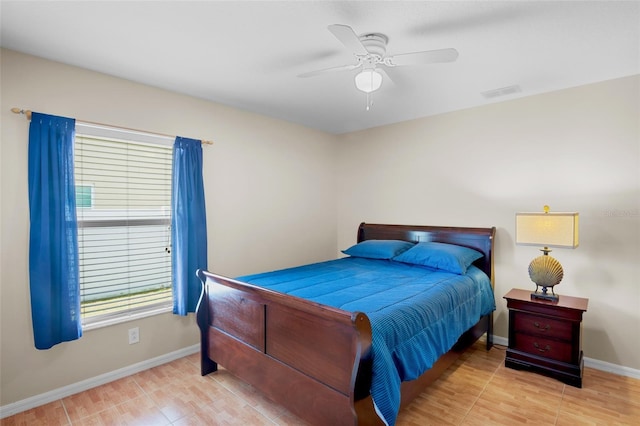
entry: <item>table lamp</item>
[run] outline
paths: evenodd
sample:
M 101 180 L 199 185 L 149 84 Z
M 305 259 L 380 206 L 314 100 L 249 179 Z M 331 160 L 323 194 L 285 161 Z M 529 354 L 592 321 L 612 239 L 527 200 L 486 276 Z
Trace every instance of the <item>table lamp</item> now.
M 559 261 L 548 254 L 552 251 L 548 247 L 569 248 L 577 248 L 579 243 L 578 232 L 579 214 L 575 212 L 549 212 L 549 206 L 544 205 L 544 212 L 532 212 L 516 213 L 516 245 L 526 245 L 545 246 L 540 250 L 544 253 L 531 261 L 528 269 L 530 278 L 536 285 L 536 290 L 531 293 L 531 298 L 558 301 L 560 297 L 555 294 L 553 287 L 560 283 L 563 277 L 563 269 Z M 552 293 L 547 293 L 550 288 Z

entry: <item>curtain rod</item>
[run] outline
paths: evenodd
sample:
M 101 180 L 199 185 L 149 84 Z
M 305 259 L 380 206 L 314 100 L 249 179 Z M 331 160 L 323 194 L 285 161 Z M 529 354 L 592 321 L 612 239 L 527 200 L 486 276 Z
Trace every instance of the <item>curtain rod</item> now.
M 172 135 L 135 129 L 131 128 L 115 126 L 110 125 L 101 123 L 81 120 L 76 120 L 82 123 L 95 125 L 102 126 L 113 127 L 121 129 L 126 130 L 137 132 L 146 133 L 165 137 L 174 138 L 177 136 Z M 10 109 L 12 113 L 19 114 L 23 114 L 29 120 L 31 120 L 32 112 L 31 110 L 26 110 L 19 108 L 15 107 Z M 201 144 L 211 145 L 215 142 L 205 140 L 201 140 Z

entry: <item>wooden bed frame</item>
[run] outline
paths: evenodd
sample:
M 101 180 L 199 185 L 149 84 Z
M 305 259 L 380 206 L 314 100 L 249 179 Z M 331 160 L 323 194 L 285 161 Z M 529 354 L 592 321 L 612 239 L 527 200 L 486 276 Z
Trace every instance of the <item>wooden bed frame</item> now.
M 371 382 L 371 325 L 365 313 L 345 311 L 203 271 L 197 271 L 203 283 L 203 290 L 196 312 L 197 322 L 201 332 L 201 374 L 205 375 L 217 370 L 217 363 L 299 417 L 315 425 L 380 425 L 384 424 L 377 414 L 369 391 Z M 362 223 L 358 228 L 357 242 L 373 239 L 393 239 L 417 242 L 432 241 L 450 243 L 473 248 L 483 253 L 484 257 L 477 261 L 476 266 L 486 272 L 494 286 L 493 261 L 492 257 L 495 228 L 470 228 L 369 224 Z M 439 359 L 433 367 L 416 380 L 403 383 L 401 408 L 405 406 L 454 362 L 462 351 L 486 332 L 487 350 L 492 346 L 493 323 L 491 314 L 481 318 L 477 324 L 462 335 L 453 349 Z

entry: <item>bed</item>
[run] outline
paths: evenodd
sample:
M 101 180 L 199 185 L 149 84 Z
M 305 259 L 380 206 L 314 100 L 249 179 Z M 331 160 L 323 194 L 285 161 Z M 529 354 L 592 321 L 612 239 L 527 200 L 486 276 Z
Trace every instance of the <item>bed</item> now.
M 465 348 L 485 334 L 487 349 L 492 345 L 492 313 L 495 308 L 493 293 L 494 274 L 492 254 L 495 228 L 471 228 L 372 224 L 362 223 L 358 228 L 356 250 L 369 244 L 393 243 L 394 247 L 402 241 L 411 243 L 393 258 L 371 258 L 348 251 L 349 256 L 332 261 L 232 279 L 204 271 L 197 271 L 204 288 L 195 314 L 201 334 L 201 373 L 205 375 L 217 370 L 218 363 L 229 371 L 310 424 L 325 425 L 361 425 L 394 424 L 396 414 L 447 368 Z M 382 344 L 381 330 L 393 329 L 392 334 L 407 327 L 386 326 L 397 317 L 395 304 L 379 302 L 408 292 L 419 299 L 432 288 L 470 294 L 469 301 L 459 304 L 473 306 L 470 318 L 462 318 L 460 313 L 444 313 L 441 320 L 421 319 L 424 303 L 416 304 L 400 298 L 397 304 L 417 321 L 445 324 L 445 335 L 432 344 L 424 341 L 432 332 L 418 325 L 420 335 L 410 336 L 410 340 L 423 346 L 405 350 L 411 360 L 406 365 L 400 356 L 405 343 Z M 466 250 L 471 249 L 478 254 L 461 273 L 456 274 L 406 261 L 414 247 L 431 245 L 437 243 Z M 487 292 L 478 290 L 466 290 L 476 278 L 489 288 L 492 307 L 479 306 L 471 294 Z M 379 292 L 359 300 L 352 298 L 369 280 Z M 423 284 L 417 274 L 427 270 L 436 284 Z M 317 285 L 332 287 L 330 298 L 318 290 Z M 376 269 L 379 264 L 386 268 L 381 279 Z M 464 291 L 448 283 L 461 281 Z M 452 296 L 446 295 L 437 297 L 447 301 Z M 455 325 L 459 330 L 449 331 L 449 325 Z M 306 285 L 310 278 L 315 287 Z M 319 277 L 330 277 L 324 283 Z

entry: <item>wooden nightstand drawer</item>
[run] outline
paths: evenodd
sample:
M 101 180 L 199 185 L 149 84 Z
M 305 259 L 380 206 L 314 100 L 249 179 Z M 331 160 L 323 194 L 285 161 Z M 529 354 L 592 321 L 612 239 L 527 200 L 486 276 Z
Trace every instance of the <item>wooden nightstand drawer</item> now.
M 528 353 L 562 362 L 570 363 L 573 361 L 572 350 L 572 346 L 570 342 L 566 342 L 544 338 L 539 336 L 534 336 L 521 333 L 516 333 L 513 348 Z
M 570 341 L 571 337 L 572 326 L 571 322 L 551 319 L 543 316 L 527 314 L 520 312 L 514 313 L 515 328 L 520 333 L 525 333 L 536 336 L 542 336 L 548 338 L 552 338 Z

